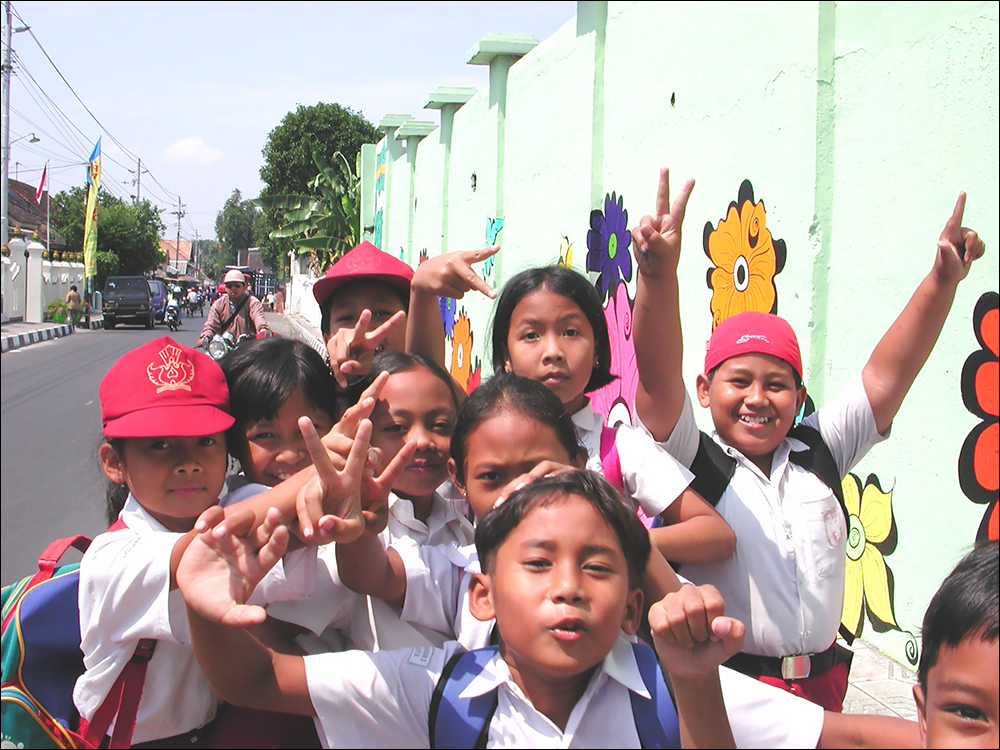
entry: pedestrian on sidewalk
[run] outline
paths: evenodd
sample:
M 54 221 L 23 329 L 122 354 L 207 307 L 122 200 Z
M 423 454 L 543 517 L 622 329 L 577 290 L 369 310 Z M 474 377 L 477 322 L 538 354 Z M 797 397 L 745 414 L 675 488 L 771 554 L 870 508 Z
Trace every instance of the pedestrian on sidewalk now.
M 75 285 L 71 285 L 70 289 L 65 298 L 68 309 L 68 320 L 70 324 L 71 330 L 75 331 L 78 320 L 83 310 L 82 299 Z

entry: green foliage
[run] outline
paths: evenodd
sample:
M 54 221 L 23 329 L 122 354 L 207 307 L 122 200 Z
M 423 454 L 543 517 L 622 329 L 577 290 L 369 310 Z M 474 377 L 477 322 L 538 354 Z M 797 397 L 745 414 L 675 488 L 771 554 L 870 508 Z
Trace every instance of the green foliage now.
M 291 240 L 297 254 L 309 254 L 311 267 L 319 274 L 345 252 L 357 244 L 361 237 L 360 198 L 360 184 L 342 153 L 336 151 L 330 163 L 319 154 L 313 153 L 314 166 L 320 171 L 308 184 L 310 194 L 287 194 L 262 197 L 253 202 L 280 217 L 277 228 L 270 232 L 270 238 L 277 240 Z
M 108 274 L 143 275 L 154 270 L 162 261 L 162 254 L 159 248 L 159 238 L 165 228 L 160 216 L 160 210 L 147 200 L 128 204 L 102 190 L 99 195 L 98 213 L 97 275 L 94 288 L 102 288 Z M 77 186 L 53 196 L 50 216 L 54 231 L 65 238 L 69 252 L 82 252 L 86 194 L 86 187 Z
M 227 200 L 222 209 L 217 215 L 215 223 L 216 237 L 222 249 L 222 255 L 226 259 L 224 264 L 236 264 L 238 252 L 255 246 L 256 226 L 261 217 L 261 213 L 250 200 L 243 200 L 239 190 L 235 189 Z

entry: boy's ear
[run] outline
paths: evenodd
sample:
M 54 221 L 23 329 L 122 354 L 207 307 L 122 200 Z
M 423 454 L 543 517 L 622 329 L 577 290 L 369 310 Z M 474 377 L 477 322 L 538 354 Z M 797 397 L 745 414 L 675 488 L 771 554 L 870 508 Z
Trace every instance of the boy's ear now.
M 588 455 L 585 450 L 581 450 L 571 459 L 571 463 L 574 467 L 578 469 L 582 469 L 586 468 L 587 461 L 588 459 Z
M 512 372 L 512 368 L 510 360 L 509 359 L 505 359 L 504 366 L 504 372 L 506 373 L 510 373 Z
M 469 587 L 469 606 L 471 614 L 479 621 L 487 622 L 495 618 L 495 611 L 492 600 L 492 577 L 487 574 L 479 573 L 474 575 Z
M 641 621 L 643 610 L 642 606 L 643 602 L 643 591 L 639 588 L 629 590 L 623 614 L 621 628 L 629 636 L 635 635 L 638 631 Z
M 454 458 L 449 458 L 447 462 L 447 468 L 449 476 L 453 484 L 459 491 L 464 498 L 467 494 L 465 484 L 462 478 L 458 477 L 458 468 Z
M 710 382 L 708 378 L 705 374 L 698 374 L 696 381 L 696 391 L 699 402 L 702 407 L 709 407 L 710 405 L 709 390 Z
M 117 484 L 126 484 L 126 478 L 124 464 L 121 457 L 111 444 L 105 442 L 101 444 L 98 453 L 99 459 L 103 470 L 107 477 L 113 482 Z
M 920 738 L 920 743 L 922 747 L 927 747 L 926 734 L 926 697 L 920 683 L 913 685 L 912 692 L 917 709 Z

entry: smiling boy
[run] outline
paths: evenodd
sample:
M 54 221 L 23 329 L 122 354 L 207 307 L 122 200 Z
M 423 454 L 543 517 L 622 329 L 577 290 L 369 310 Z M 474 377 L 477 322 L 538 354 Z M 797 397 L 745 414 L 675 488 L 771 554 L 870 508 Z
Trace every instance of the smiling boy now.
M 648 534 L 606 481 L 588 472 L 572 472 L 531 483 L 481 521 L 476 540 L 484 570 L 473 583 L 470 606 L 477 619 L 496 618 L 501 645 L 466 690 L 472 694 L 496 693 L 496 708 L 489 721 L 486 747 L 640 747 L 638 731 L 630 720 L 632 693 L 649 695 L 638 668 L 633 648 L 619 633 L 634 633 L 642 610 L 642 593 L 637 585 L 650 550 Z M 231 703 L 318 716 L 329 747 L 426 747 L 429 743 L 428 715 L 438 680 L 450 658 L 463 650 L 454 642 L 445 648 L 327 654 L 303 658 L 269 652 L 240 629 L 221 626 L 238 608 L 215 609 L 205 587 L 216 581 L 224 589 L 232 572 L 251 586 L 260 572 L 241 571 L 226 550 L 255 546 L 231 526 L 231 536 L 205 532 L 185 556 L 177 580 L 187 600 L 194 648 L 214 688 Z M 711 588 L 684 587 L 653 607 L 650 620 L 660 662 L 671 675 L 684 746 L 731 746 L 733 742 L 721 695 L 717 665 L 740 647 L 743 629 L 739 622 L 723 616 L 723 603 Z

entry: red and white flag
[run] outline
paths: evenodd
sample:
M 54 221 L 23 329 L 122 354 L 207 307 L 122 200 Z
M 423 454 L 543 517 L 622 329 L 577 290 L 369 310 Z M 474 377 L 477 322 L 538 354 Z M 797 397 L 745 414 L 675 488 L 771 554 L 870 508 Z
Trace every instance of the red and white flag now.
M 36 191 L 35 197 L 36 203 L 39 202 L 44 190 L 46 180 L 47 176 L 47 162 L 46 162 L 41 176 L 41 180 L 39 185 Z

